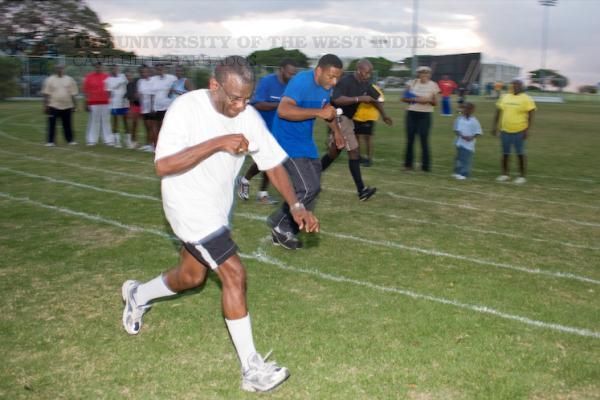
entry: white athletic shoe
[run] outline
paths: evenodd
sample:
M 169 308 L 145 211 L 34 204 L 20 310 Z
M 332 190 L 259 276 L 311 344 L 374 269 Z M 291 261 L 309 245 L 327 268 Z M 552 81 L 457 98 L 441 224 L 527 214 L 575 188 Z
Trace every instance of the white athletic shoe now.
M 242 381 L 241 388 L 246 391 L 251 392 L 266 392 L 275 388 L 285 381 L 289 376 L 290 374 L 287 368 L 279 366 L 274 362 L 266 362 L 266 359 L 270 356 L 271 352 L 270 352 L 263 358 L 257 353 L 253 353 L 248 360 L 249 368 L 242 373 Z
M 508 175 L 501 175 L 496 178 L 497 183 L 498 182 L 505 182 L 511 179 L 510 178 Z
M 249 198 L 250 183 L 248 181 L 244 182 L 242 176 L 238 176 L 236 179 L 236 183 L 237 193 L 238 197 L 242 200 L 248 200 Z
M 119 133 L 114 133 L 113 136 L 113 141 L 114 147 L 118 148 L 122 148 L 120 135 Z
M 467 177 L 462 175 L 456 174 L 455 179 L 460 180 L 466 180 L 467 178 Z
M 513 182 L 516 184 L 523 184 L 527 182 L 526 178 L 521 176 L 519 177 L 517 177 Z
M 45 147 L 54 147 L 57 145 L 53 142 L 47 142 L 45 145 Z
M 122 286 L 122 298 L 125 305 L 122 319 L 124 328 L 128 334 L 133 335 L 138 334 L 142 326 L 142 317 L 147 310 L 151 308 L 151 305 L 137 305 L 134 296 L 140 283 L 140 282 L 133 280 L 126 280 Z

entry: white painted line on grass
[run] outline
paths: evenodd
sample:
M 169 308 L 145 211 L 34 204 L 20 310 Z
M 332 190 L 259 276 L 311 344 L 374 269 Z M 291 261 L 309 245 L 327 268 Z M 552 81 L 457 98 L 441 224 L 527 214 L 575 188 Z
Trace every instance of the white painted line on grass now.
M 568 242 L 548 239 L 544 239 L 527 236 L 522 236 L 510 233 L 491 230 L 487 230 L 454 224 L 434 222 L 428 220 L 403 217 L 393 214 L 385 214 L 372 212 L 361 210 L 360 214 L 366 214 L 382 216 L 422 224 L 426 224 L 451 227 L 455 229 L 459 229 L 472 232 L 496 235 L 501 236 L 519 239 L 524 239 L 544 243 L 549 243 L 562 246 L 592 250 L 600 250 L 600 247 L 589 246 Z M 46 163 L 48 162 L 68 166 L 75 168 L 108 174 L 123 176 L 134 179 L 152 181 L 160 181 L 160 177 L 152 177 L 139 174 L 132 174 L 100 168 L 87 167 L 76 164 L 68 163 L 26 155 L 19 156 L 11 152 L 0 150 L 0 153 L 8 154 L 20 159 L 24 159 Z
M 547 243 L 569 247 L 591 250 L 600 250 L 600 247 L 588 246 L 569 242 L 547 239 L 538 238 L 491 230 L 487 230 L 454 224 L 435 222 L 429 220 L 404 217 L 394 214 L 381 213 L 365 211 L 362 211 L 363 214 L 367 214 L 379 216 L 411 222 L 419 224 L 426 224 L 440 226 L 445 226 L 466 231 L 487 234 L 495 235 L 530 241 L 534 241 L 542 243 Z
M 403 245 L 395 242 L 385 241 L 376 241 L 339 233 L 322 231 L 321 233 L 340 238 L 353 240 L 368 244 L 411 251 L 433 256 L 445 257 L 467 261 L 477 264 L 509 269 L 516 271 L 549 276 L 557 278 L 572 279 L 589 283 L 600 284 L 600 281 L 590 278 L 569 273 L 542 270 L 538 268 L 533 269 L 485 260 L 433 250 Z M 18 175 L 47 180 L 53 183 L 59 183 L 96 191 L 120 195 L 126 197 L 136 198 L 154 201 L 162 201 L 159 197 L 154 196 L 134 194 L 121 191 L 101 188 L 90 185 L 81 184 L 76 182 L 48 177 L 15 170 L 8 168 L 0 167 L 0 170 L 14 173 Z M 240 213 L 235 213 L 236 216 L 253 219 L 266 220 L 266 217 L 254 214 Z
M 101 192 L 115 194 L 126 197 L 149 200 L 156 201 L 160 201 L 159 197 L 140 194 L 135 194 L 116 190 L 106 189 L 98 187 L 91 185 L 83 184 L 76 182 L 67 180 L 59 179 L 41 175 L 33 174 L 0 166 L 0 171 L 5 171 L 17 175 L 33 178 L 45 180 L 52 183 L 58 183 L 81 188 Z
M 308 269 L 291 266 L 266 255 L 261 249 L 250 255 L 245 255 L 246 258 L 251 258 L 261 262 L 275 266 L 283 270 L 309 275 L 315 276 L 324 280 L 342 283 L 346 283 L 367 288 L 386 293 L 393 293 L 414 298 L 412 299 L 423 300 L 448 305 L 480 313 L 492 315 L 501 318 L 522 323 L 540 328 L 599 339 L 600 333 L 589 329 L 572 327 L 554 323 L 550 323 L 512 314 L 506 313 L 484 305 L 468 304 L 440 297 L 423 294 L 400 288 L 379 285 L 342 276 L 324 273 L 316 269 Z
M 272 265 L 284 270 L 302 274 L 315 276 L 324 280 L 350 284 L 368 288 L 385 293 L 393 293 L 410 297 L 417 300 L 424 300 L 482 313 L 544 329 L 598 339 L 600 338 L 600 333 L 589 329 L 572 327 L 559 324 L 530 319 L 526 317 L 505 313 L 483 305 L 466 304 L 449 299 L 423 294 L 399 288 L 383 286 L 342 276 L 324 273 L 318 270 L 293 267 L 273 258 L 268 257 L 260 248 L 251 255 L 240 253 L 240 256 L 247 259 L 253 259 L 266 264 Z M 67 208 L 54 206 L 35 201 L 25 197 L 19 197 L 0 191 L 0 197 L 13 201 L 43 208 L 76 217 L 107 224 L 134 232 L 149 233 L 171 240 L 177 240 L 173 236 L 163 231 L 126 224 L 99 216 L 72 210 Z
M 395 180 L 394 184 L 406 185 L 419 187 L 437 190 L 438 189 L 467 193 L 470 193 L 482 195 L 494 198 L 504 198 L 517 200 L 520 202 L 524 201 L 535 202 L 572 207 L 587 208 L 589 209 L 600 210 L 600 206 L 597 206 L 586 204 L 548 200 L 543 199 L 529 198 L 518 196 L 507 195 L 495 193 L 480 191 L 472 189 L 466 189 L 458 187 L 453 187 L 438 185 L 428 185 L 420 183 L 402 180 Z M 331 175 L 340 175 L 334 173 Z
M 78 164 L 69 163 L 61 161 L 51 159 L 43 158 L 36 157 L 28 155 L 19 155 L 8 151 L 0 150 L 0 153 L 7 154 L 19 159 L 29 160 L 38 162 L 69 166 L 69 167 L 96 172 L 121 176 L 137 179 L 151 181 L 156 182 L 160 181 L 160 178 L 156 176 L 155 177 L 147 176 L 139 174 L 128 173 L 106 169 L 83 166 Z
M 600 280 L 587 277 L 566 272 L 544 270 L 537 268 L 527 268 L 504 263 L 500 263 L 488 260 L 470 257 L 434 250 L 405 245 L 392 241 L 367 239 L 347 234 L 322 230 L 321 229 L 320 234 L 332 236 L 339 239 L 349 240 L 380 247 L 392 248 L 404 250 L 432 256 L 454 259 L 492 267 L 512 270 L 526 273 L 549 276 L 555 278 L 569 279 L 576 280 L 587 283 L 600 284 Z M 266 221 L 266 217 L 254 214 L 236 212 L 235 215 L 248 219 Z
M 525 217 L 545 220 L 548 221 L 594 227 L 595 228 L 600 228 L 600 223 L 576 220 L 572 219 L 565 219 L 542 216 L 542 215 L 531 213 L 501 210 L 490 208 L 482 208 L 469 205 L 460 204 L 456 204 L 440 201 L 414 197 L 401 195 L 391 192 L 386 192 L 386 194 L 394 198 L 414 201 L 422 203 L 427 203 L 470 210 L 478 211 L 500 213 L 520 217 Z
M 86 151 L 78 150 L 72 146 L 54 146 L 56 147 L 47 148 L 51 151 L 67 151 L 76 153 L 82 155 L 98 158 L 110 159 L 112 160 L 125 162 L 138 164 L 146 166 L 153 166 L 153 158 L 147 162 L 142 161 L 134 159 L 127 158 L 105 154 L 98 153 L 91 151 Z M 35 142 L 14 136 L 0 130 L 0 136 L 26 143 L 27 144 L 42 147 L 44 146 L 44 144 Z

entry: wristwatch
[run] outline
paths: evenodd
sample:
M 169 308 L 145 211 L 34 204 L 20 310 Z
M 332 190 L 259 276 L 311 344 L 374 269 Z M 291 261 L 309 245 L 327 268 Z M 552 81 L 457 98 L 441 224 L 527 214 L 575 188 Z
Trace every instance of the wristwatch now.
M 297 202 L 290 206 L 290 211 L 306 210 L 304 204 L 300 202 Z

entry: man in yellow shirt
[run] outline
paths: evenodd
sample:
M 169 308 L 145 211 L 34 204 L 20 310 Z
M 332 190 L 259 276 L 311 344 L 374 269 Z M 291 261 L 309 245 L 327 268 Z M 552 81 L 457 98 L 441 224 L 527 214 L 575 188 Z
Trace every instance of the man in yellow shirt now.
M 502 174 L 496 180 L 500 182 L 504 182 L 509 180 L 508 163 L 511 150 L 513 146 L 518 157 L 520 176 L 515 179 L 513 183 L 522 184 L 526 182 L 526 163 L 525 142 L 528 136 L 528 132 L 533 121 L 533 117 L 536 107 L 535 103 L 528 95 L 523 92 L 523 81 L 516 79 L 512 81 L 513 89 L 513 93 L 506 94 L 500 98 L 496 104 L 497 108 L 492 128 L 492 133 L 495 137 L 497 133 L 498 122 L 500 122 L 501 139 L 503 155 L 501 164 L 502 168 Z
M 371 103 L 359 103 L 357 110 L 353 117 L 353 121 L 355 126 L 355 131 L 359 144 L 359 153 L 367 152 L 365 157 L 360 156 L 360 162 L 364 167 L 368 167 L 372 166 L 373 154 L 372 138 L 374 133 L 375 122 L 380 118 L 380 113 L 377 107 Z M 384 102 L 384 95 L 382 90 L 377 85 L 372 84 L 373 87 L 380 95 L 377 100 L 380 104 Z

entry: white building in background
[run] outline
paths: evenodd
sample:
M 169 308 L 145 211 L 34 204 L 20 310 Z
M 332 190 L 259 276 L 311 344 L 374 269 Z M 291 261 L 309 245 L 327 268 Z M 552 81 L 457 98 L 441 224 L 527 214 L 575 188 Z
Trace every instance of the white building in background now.
M 513 79 L 521 76 L 521 67 L 506 63 L 481 63 L 480 80 L 480 87 L 484 88 L 486 84 L 498 82 L 509 83 Z

